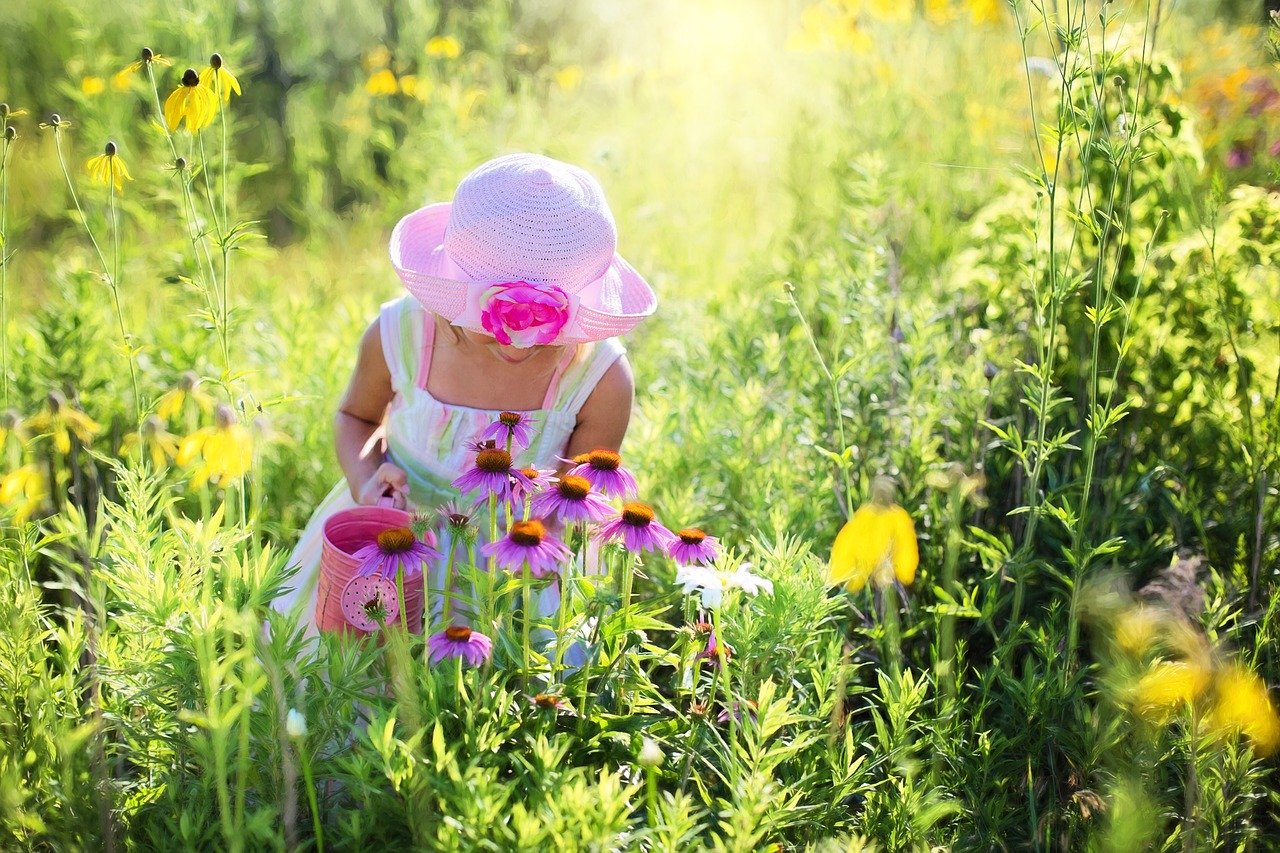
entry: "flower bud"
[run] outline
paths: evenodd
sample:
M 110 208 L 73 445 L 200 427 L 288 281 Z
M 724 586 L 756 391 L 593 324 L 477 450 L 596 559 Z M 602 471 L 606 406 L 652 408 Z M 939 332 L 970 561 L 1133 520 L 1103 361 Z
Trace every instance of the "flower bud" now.
M 233 425 L 237 422 L 237 417 L 235 411 L 228 405 L 224 403 L 218 405 L 215 412 L 215 421 L 218 427 L 225 429 Z
M 142 62 L 149 63 L 154 59 L 154 52 L 148 47 L 143 47 L 140 52 L 140 58 Z
M 50 124 L 54 127 L 58 127 L 62 122 L 61 116 L 56 113 L 52 113 L 50 120 Z
M 212 55 L 210 59 L 210 66 L 216 70 L 222 68 L 223 63 L 223 59 L 220 54 L 215 52 Z
M 4 119 L 8 117 L 10 113 L 10 108 L 8 104 L 0 101 L 0 119 Z
M 286 732 L 290 738 L 296 739 L 300 739 L 306 736 L 307 732 L 307 727 L 305 717 L 296 709 L 291 709 L 287 712 L 286 723 Z
M 6 126 L 4 133 L 5 140 L 12 141 L 16 138 L 17 134 L 16 129 L 12 126 Z
M 665 758 L 664 754 L 658 744 L 652 739 L 645 737 L 638 755 L 637 760 L 640 766 L 651 769 L 661 766 Z
M 984 366 L 983 374 L 988 381 L 993 380 L 997 374 L 998 370 L 994 363 L 987 361 Z
M 194 87 L 199 85 L 199 76 L 195 69 L 189 67 L 184 73 L 181 82 L 184 87 Z
M 108 156 L 114 156 L 117 152 L 117 147 L 115 141 L 108 141 L 104 148 L 104 154 Z
M 175 168 L 181 171 L 185 169 L 187 165 L 187 160 L 183 157 L 178 157 L 175 162 Z

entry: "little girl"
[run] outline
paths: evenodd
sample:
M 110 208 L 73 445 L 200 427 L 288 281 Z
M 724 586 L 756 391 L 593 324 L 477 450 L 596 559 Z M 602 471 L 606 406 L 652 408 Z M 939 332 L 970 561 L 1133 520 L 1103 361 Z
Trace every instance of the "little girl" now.
M 450 484 L 470 467 L 476 453 L 467 444 L 504 412 L 515 412 L 531 427 L 530 447 L 515 457 L 518 466 L 564 470 L 563 460 L 594 449 L 618 450 L 628 427 L 634 383 L 618 336 L 654 312 L 657 300 L 645 280 L 616 253 L 616 226 L 597 180 L 577 167 L 537 154 L 511 154 L 483 163 L 461 181 L 451 202 L 430 204 L 401 219 L 389 242 L 392 262 L 410 294 L 387 303 L 363 335 L 356 366 L 335 418 L 336 451 L 345 476 L 321 503 L 303 532 L 289 563 L 302 566 L 292 587 L 273 602 L 275 610 L 295 613 L 309 636 L 315 634 L 316 593 L 324 523 L 334 512 L 390 496 L 396 506 L 428 511 L 450 501 L 467 500 Z M 558 606 L 558 593 L 540 600 L 541 616 Z M 442 588 L 443 565 L 430 574 L 432 590 Z

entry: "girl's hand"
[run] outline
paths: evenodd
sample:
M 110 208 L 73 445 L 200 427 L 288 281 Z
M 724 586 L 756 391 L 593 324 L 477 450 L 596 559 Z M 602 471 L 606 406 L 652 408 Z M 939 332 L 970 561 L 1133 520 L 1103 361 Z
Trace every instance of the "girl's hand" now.
M 407 506 L 406 494 L 408 490 L 407 474 L 400 468 L 390 463 L 384 462 L 364 484 L 355 496 L 357 503 L 364 505 L 375 505 L 383 496 L 391 496 L 393 507 L 404 510 Z

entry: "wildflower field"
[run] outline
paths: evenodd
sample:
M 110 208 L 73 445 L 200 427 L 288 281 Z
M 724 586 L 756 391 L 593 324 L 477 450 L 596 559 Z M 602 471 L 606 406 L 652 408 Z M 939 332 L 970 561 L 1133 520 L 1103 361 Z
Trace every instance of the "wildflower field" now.
M 0 849 L 664 850 L 1280 850 L 1280 140 L 1280 23 L 1259 2 L 1044 0 L 662 0 L 641 4 L 553 0 L 96 4 L 17 0 L 0 17 Z M 402 288 L 386 256 L 391 226 L 414 207 L 444 199 L 479 162 L 518 150 L 578 163 L 600 179 L 618 223 L 619 249 L 658 291 L 659 312 L 625 340 L 636 377 L 636 407 L 620 457 L 597 452 L 557 479 L 521 468 L 518 426 L 498 421 L 465 486 L 496 497 L 417 517 L 367 547 L 365 635 L 326 633 L 316 647 L 268 604 L 295 579 L 287 557 L 312 511 L 339 478 L 332 424 L 364 327 Z M 446 550 L 464 589 L 418 632 L 399 630 L 424 609 L 413 562 Z M 554 584 L 565 604 L 544 619 L 532 602 Z M 563 531 L 537 521 L 544 508 L 571 520 Z

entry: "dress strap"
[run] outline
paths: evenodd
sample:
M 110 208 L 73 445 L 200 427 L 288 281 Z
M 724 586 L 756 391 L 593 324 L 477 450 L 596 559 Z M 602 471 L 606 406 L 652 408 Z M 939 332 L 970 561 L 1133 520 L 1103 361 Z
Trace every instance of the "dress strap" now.
M 430 372 L 430 368 L 434 349 L 434 342 L 436 326 L 435 316 L 434 312 L 426 311 L 425 314 L 419 360 L 416 378 L 416 384 L 419 389 L 426 390 Z
M 545 410 L 551 408 L 556 400 L 561 380 L 568 366 L 574 361 L 578 350 L 578 346 L 566 347 L 564 354 L 560 359 L 547 389 L 541 408 Z

